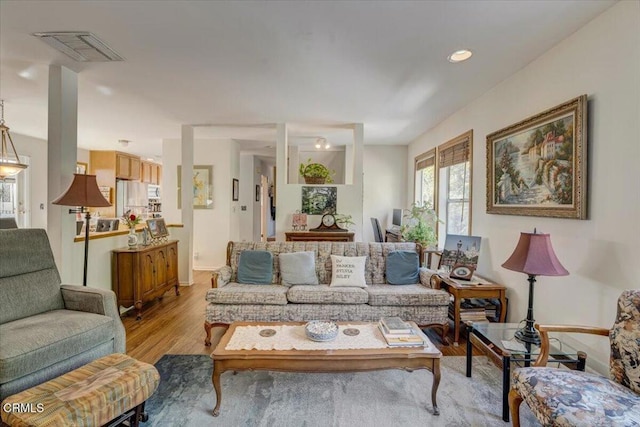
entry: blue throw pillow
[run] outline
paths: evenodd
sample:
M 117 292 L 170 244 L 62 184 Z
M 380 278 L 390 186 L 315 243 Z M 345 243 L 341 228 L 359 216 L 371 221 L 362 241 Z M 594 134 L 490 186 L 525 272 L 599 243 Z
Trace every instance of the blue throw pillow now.
M 247 284 L 272 284 L 273 258 L 272 252 L 267 251 L 251 250 L 241 251 L 239 260 L 238 271 L 237 273 L 238 283 Z
M 387 282 L 392 285 L 406 285 L 419 283 L 419 262 L 418 253 L 414 251 L 391 251 L 387 257 L 386 262 L 386 270 Z

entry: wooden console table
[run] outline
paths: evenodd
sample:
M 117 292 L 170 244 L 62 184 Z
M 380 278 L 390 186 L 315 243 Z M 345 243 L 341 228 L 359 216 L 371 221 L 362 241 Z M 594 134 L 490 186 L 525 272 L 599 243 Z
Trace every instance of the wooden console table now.
M 113 250 L 112 275 L 112 287 L 117 296 L 118 305 L 126 307 L 134 305 L 137 311 L 137 320 L 141 319 L 143 303 L 162 296 L 169 288 L 174 287 L 176 295 L 180 295 L 178 287 L 178 240 L 173 240 L 158 245 L 140 246 L 134 249 L 125 248 Z
M 461 321 L 460 317 L 461 309 L 461 302 L 463 299 L 474 298 L 488 299 L 493 298 L 499 299 L 500 303 L 500 312 L 498 318 L 498 322 L 505 323 L 507 311 L 506 287 L 502 285 L 494 283 L 478 276 L 474 276 L 474 280 L 479 280 L 481 284 L 467 284 L 463 281 L 455 279 L 451 279 L 447 276 L 439 276 L 433 276 L 432 280 L 439 281 L 439 287 L 450 293 L 453 297 L 454 346 L 458 344 L 461 326 Z
M 345 242 L 354 242 L 354 232 L 342 232 L 324 231 L 320 232 L 306 231 L 301 232 L 285 232 L 286 241 L 322 241 Z

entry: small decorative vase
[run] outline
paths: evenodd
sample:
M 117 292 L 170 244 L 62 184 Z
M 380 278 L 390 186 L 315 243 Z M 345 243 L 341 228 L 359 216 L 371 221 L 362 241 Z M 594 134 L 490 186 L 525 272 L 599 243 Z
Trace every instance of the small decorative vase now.
M 135 230 L 135 227 L 131 227 L 133 228 L 129 228 L 129 233 L 127 239 L 128 247 L 132 249 L 137 247 L 138 241 L 138 237 Z

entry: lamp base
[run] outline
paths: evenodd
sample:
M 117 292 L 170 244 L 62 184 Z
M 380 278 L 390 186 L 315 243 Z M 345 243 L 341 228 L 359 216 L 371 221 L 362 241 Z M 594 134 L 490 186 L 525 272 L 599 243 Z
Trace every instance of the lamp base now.
M 541 342 L 539 334 L 534 328 L 530 329 L 526 327 L 520 329 L 515 332 L 514 337 L 518 340 L 525 343 L 534 344 L 540 346 Z

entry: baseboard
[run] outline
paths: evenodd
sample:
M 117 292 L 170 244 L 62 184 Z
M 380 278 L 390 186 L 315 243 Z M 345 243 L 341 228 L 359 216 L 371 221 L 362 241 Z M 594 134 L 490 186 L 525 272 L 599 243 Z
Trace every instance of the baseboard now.
M 209 266 L 201 266 L 195 267 L 195 265 L 192 269 L 196 271 L 214 271 L 220 268 L 221 267 Z

